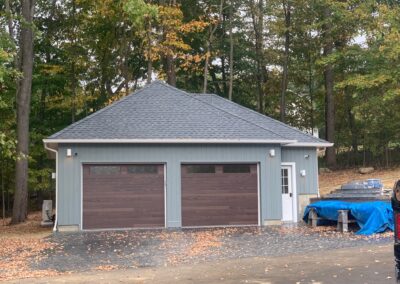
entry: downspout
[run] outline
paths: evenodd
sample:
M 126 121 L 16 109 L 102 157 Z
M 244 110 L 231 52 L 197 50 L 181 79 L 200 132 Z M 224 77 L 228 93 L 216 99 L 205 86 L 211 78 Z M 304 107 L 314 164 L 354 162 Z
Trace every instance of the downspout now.
M 55 203 L 55 219 L 54 223 L 53 232 L 56 232 L 57 230 L 58 214 L 57 209 L 58 211 L 58 151 L 47 146 L 47 143 L 44 143 L 44 146 L 46 150 L 53 152 L 56 154 L 56 186 Z
M 317 198 L 320 198 L 320 194 L 319 181 L 319 172 L 318 157 L 318 147 L 316 147 L 316 165 L 317 181 Z

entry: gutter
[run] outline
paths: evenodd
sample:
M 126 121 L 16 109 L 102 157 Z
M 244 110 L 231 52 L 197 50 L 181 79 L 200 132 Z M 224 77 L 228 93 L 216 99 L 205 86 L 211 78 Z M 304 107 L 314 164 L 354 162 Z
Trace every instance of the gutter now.
M 280 144 L 285 145 L 295 143 L 298 141 L 296 140 L 288 140 L 258 139 L 44 139 L 43 142 L 46 143 L 73 143 L 92 144 L 102 143 L 106 144 L 111 143 L 126 143 L 149 144 L 165 144 L 169 143 L 174 144 L 200 144 L 204 143 L 217 144 Z
M 313 147 L 322 148 L 331 147 L 335 144 L 334 143 L 326 142 L 297 142 L 295 143 L 289 143 L 285 145 L 282 146 L 287 147 Z
M 55 232 L 57 231 L 58 215 L 58 211 L 57 213 L 58 207 L 58 171 L 58 151 L 49 147 L 48 147 L 46 142 L 44 142 L 44 146 L 46 150 L 53 152 L 56 154 L 56 187 L 55 204 L 55 219 L 54 223 L 53 232 Z

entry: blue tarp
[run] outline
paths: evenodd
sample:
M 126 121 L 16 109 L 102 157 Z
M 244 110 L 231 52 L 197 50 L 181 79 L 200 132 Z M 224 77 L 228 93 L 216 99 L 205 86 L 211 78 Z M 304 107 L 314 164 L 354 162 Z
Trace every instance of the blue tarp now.
M 347 202 L 335 200 L 331 201 L 321 201 L 308 205 L 305 210 L 303 220 L 307 223 L 310 209 L 314 208 L 319 217 L 336 222 L 338 218 L 338 210 L 349 210 L 351 217 L 355 219 L 361 229 L 355 234 L 364 235 L 371 235 L 371 234 L 383 232 L 388 229 L 394 230 L 393 211 L 390 202 L 381 201 L 361 202 L 357 203 L 353 202 Z

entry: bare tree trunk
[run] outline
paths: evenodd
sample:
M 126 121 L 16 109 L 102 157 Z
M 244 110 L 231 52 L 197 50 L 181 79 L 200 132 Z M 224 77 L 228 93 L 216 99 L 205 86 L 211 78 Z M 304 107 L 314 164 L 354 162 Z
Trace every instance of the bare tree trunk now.
M 386 168 L 389 168 L 389 143 L 386 143 L 385 148 L 385 160 Z
M 223 92 L 220 94 L 223 94 L 225 97 L 228 93 L 227 75 L 226 65 L 226 61 L 227 61 L 225 56 L 223 54 L 220 58 L 221 62 L 221 71 L 222 81 L 221 79 L 216 82 L 223 84 L 222 85 Z
M 75 13 L 76 9 L 75 0 L 72 0 L 72 14 L 71 12 L 73 24 L 72 25 L 72 45 L 73 47 L 71 56 L 72 64 L 71 68 L 72 82 L 71 81 L 72 87 L 71 85 L 72 89 L 71 110 L 71 122 L 73 123 L 75 122 L 76 108 L 76 92 L 77 86 L 76 69 L 75 62 L 76 58 L 75 54 L 76 42 L 76 26 L 77 26 Z
M 265 74 L 265 70 L 263 50 L 264 43 L 263 42 L 263 31 L 264 27 L 263 20 L 263 11 L 264 9 L 263 0 L 259 0 L 257 6 L 255 5 L 254 0 L 250 0 L 251 9 L 251 13 L 253 25 L 255 36 L 255 45 L 257 68 L 257 88 L 258 94 L 257 105 L 257 109 L 260 113 L 264 113 L 264 92 Z
M 176 79 L 175 64 L 175 60 L 173 54 L 167 54 L 167 83 L 170 85 L 175 87 L 176 85 Z M 172 0 L 169 4 L 171 6 L 176 6 L 176 0 Z
M 209 58 L 210 48 L 210 42 L 211 41 L 207 40 L 206 47 L 206 55 L 204 68 L 203 81 L 203 93 L 207 93 L 207 87 L 208 79 L 207 81 L 208 73 Z
M 151 37 L 151 31 L 152 27 L 151 23 L 151 19 L 149 17 L 148 21 L 147 34 L 146 32 L 148 44 L 147 49 L 148 62 L 147 63 L 147 84 L 151 83 L 152 79 L 152 62 Z
M 128 59 L 130 47 L 130 42 L 128 41 L 126 32 L 125 31 L 122 33 L 122 37 L 121 42 L 122 42 L 121 53 L 123 54 L 123 58 L 121 58 L 121 71 L 124 78 L 124 83 L 125 95 L 129 95 L 129 82 L 131 81 L 131 77 L 132 77 L 129 72 L 129 64 Z M 125 24 L 122 25 L 124 26 L 122 26 L 124 30 L 126 29 Z
M 233 49 L 234 47 L 232 29 L 233 31 L 232 17 L 233 19 L 233 0 L 231 0 L 229 11 L 229 38 L 230 44 L 229 63 L 229 86 L 228 97 L 232 102 L 233 82 L 234 63 L 233 58 Z
M 13 31 L 13 26 L 12 19 L 11 15 L 12 15 L 11 11 L 10 2 L 9 0 L 5 0 L 5 11 L 7 15 L 8 19 L 7 21 L 9 33 L 11 39 L 14 40 Z
M 314 128 L 315 124 L 314 119 L 314 101 L 313 84 L 313 80 L 312 63 L 313 59 L 312 61 L 311 49 L 309 52 L 309 68 L 308 73 L 309 73 L 308 83 L 310 99 L 311 108 L 310 115 L 310 120 L 312 132 L 312 135 L 314 135 Z
M 76 87 L 77 89 L 76 82 L 76 74 L 75 70 L 76 70 L 75 66 L 75 62 L 73 62 L 72 65 L 72 83 L 71 81 L 72 87 L 72 92 L 71 109 L 71 122 L 73 123 L 75 122 L 76 106 Z
M 351 157 L 351 165 L 356 165 L 356 162 L 358 154 L 358 132 L 356 128 L 355 117 L 353 111 L 353 102 L 350 95 L 349 91 L 345 88 L 344 90 L 344 94 L 346 110 L 347 114 L 349 127 L 351 135 L 352 154 Z
M 208 73 L 211 48 L 211 45 L 214 39 L 214 34 L 220 22 L 222 17 L 223 7 L 224 0 L 221 0 L 220 3 L 219 7 L 218 20 L 214 27 L 213 28 L 210 24 L 210 30 L 209 37 L 206 42 L 206 55 L 204 68 L 204 72 L 203 77 L 204 75 L 203 84 L 203 93 L 207 93 Z
M 12 42 L 13 41 L 17 46 L 17 40 L 15 36 L 14 38 L 14 30 L 12 17 L 12 13 L 10 4 L 10 0 L 5 0 L 5 10 L 8 18 L 7 22 L 9 35 Z M 16 70 L 20 69 L 20 60 L 19 56 L 14 56 L 14 66 Z M 14 98 L 15 102 L 17 101 L 17 97 L 19 85 L 19 79 L 18 76 L 15 80 L 16 86 L 16 91 L 15 96 Z M 12 103 L 13 107 L 16 104 Z M 15 112 L 17 110 L 15 109 L 13 108 Z
M 326 140 L 330 142 L 334 142 L 335 134 L 335 118 L 334 95 L 334 73 L 332 64 L 328 63 L 325 67 L 324 72 L 324 76 L 326 97 L 325 98 L 326 102 L 325 106 L 326 112 L 325 111 L 326 119 Z M 324 38 L 325 42 L 324 47 L 324 56 L 330 56 L 333 52 L 333 41 L 331 33 L 331 28 L 328 24 L 323 27 L 324 31 Z M 336 155 L 334 147 L 328 147 L 326 150 L 326 159 L 328 167 L 336 167 Z M 331 16 L 331 11 L 328 7 L 324 9 L 324 18 L 327 19 Z
M 4 181 L 5 177 L 4 170 L 5 172 L 4 161 L 2 161 L 1 166 L 1 184 L 2 202 L 2 213 L 3 225 L 5 225 L 5 213 L 6 215 L 5 208 L 5 183 Z
M 167 55 L 166 60 L 167 78 L 167 82 L 169 85 L 176 86 L 176 76 L 175 65 L 175 61 L 172 55 Z
M 289 29 L 291 24 L 291 7 L 290 0 L 286 1 L 287 0 L 283 0 L 283 6 L 285 18 L 285 46 L 284 55 L 283 70 L 281 86 L 280 110 L 280 119 L 283 123 L 285 121 L 286 107 L 285 97 L 288 83 L 288 69 L 289 57 L 290 37 L 290 33 Z
M 34 0 L 21 0 L 21 5 L 22 17 L 26 24 L 21 25 L 20 45 L 21 71 L 23 76 L 20 82 L 20 86 L 17 96 L 17 142 L 16 179 L 16 185 L 13 208 L 12 221 L 13 224 L 19 223 L 25 221 L 27 215 L 28 195 L 28 166 L 29 144 L 29 122 L 30 106 L 32 82 L 33 56 L 33 30 Z

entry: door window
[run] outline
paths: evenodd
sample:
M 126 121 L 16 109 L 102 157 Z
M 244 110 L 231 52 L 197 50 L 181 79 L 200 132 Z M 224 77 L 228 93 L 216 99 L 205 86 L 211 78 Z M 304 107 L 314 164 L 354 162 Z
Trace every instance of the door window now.
M 90 169 L 90 174 L 99 175 L 110 175 L 119 174 L 120 172 L 120 168 L 119 166 L 103 165 L 98 165 L 96 166 L 91 166 Z
M 282 188 L 282 194 L 288 194 L 289 192 L 289 182 L 288 169 L 286 168 L 282 168 L 284 169 L 281 169 Z
M 223 165 L 223 173 L 250 173 L 250 165 L 244 164 L 225 164 L 227 165 Z
M 189 174 L 196 174 L 211 173 L 215 173 L 215 165 L 201 164 L 197 165 L 189 165 L 186 167 L 188 175 Z
M 127 170 L 128 173 L 133 174 L 157 174 L 158 170 L 158 166 L 156 165 L 128 165 Z

